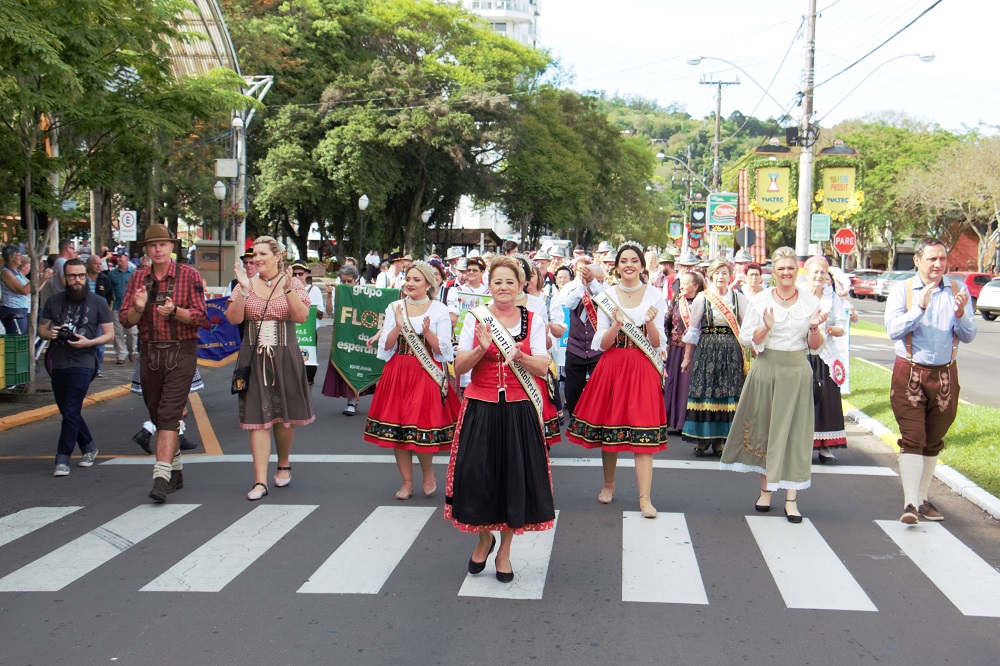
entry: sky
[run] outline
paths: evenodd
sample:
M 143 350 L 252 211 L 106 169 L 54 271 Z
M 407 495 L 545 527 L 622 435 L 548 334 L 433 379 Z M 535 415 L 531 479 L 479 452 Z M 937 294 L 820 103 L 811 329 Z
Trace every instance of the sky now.
M 735 110 L 762 118 L 777 116 L 787 110 L 797 121 L 802 110 L 795 104 L 804 71 L 807 0 L 541 0 L 538 28 L 540 46 L 550 51 L 572 77 L 568 86 L 580 91 L 602 90 L 624 96 L 633 95 L 655 100 L 662 105 L 677 104 L 698 119 L 715 112 L 715 86 L 699 84 L 701 78 L 741 82 L 722 88 L 722 116 L 727 117 Z M 1000 70 L 995 53 L 999 41 L 1000 3 L 995 0 L 945 0 L 862 62 L 824 83 L 933 5 L 935 0 L 818 0 L 819 15 L 816 26 L 814 121 L 827 128 L 843 120 L 893 110 L 958 132 L 981 125 L 1000 125 Z M 699 66 L 688 65 L 686 60 L 699 55 L 706 57 Z M 907 55 L 934 53 L 932 63 Z M 710 56 L 733 62 L 745 71 L 739 70 Z

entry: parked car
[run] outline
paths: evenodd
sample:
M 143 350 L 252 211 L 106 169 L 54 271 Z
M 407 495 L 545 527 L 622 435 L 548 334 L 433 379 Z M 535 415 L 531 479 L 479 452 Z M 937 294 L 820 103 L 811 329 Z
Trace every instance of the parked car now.
M 884 278 L 882 281 L 880 291 L 876 292 L 876 297 L 878 301 L 885 302 L 895 284 L 908 279 L 917 273 L 912 270 L 908 271 L 900 271 L 886 272 L 880 277 Z
M 1000 277 L 991 279 L 987 284 L 982 286 L 978 297 L 976 306 L 984 319 L 991 321 L 995 320 L 1000 313 Z
M 878 276 L 882 275 L 883 271 L 878 269 L 858 269 L 853 272 L 850 277 L 850 296 L 862 299 L 870 297 L 875 298 L 875 290 Z
M 957 272 L 945 273 L 948 278 L 959 282 L 965 284 L 971 296 L 973 308 L 975 310 L 981 289 L 993 279 L 992 274 L 961 271 Z

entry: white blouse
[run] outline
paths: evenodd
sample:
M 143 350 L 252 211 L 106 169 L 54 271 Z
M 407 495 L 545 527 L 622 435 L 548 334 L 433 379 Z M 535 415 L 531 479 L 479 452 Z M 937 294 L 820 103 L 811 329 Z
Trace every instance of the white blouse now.
M 432 349 L 434 358 L 440 363 L 453 361 L 454 357 L 453 345 L 451 343 L 453 333 L 451 321 L 447 306 L 433 299 L 423 315 L 409 317 L 410 323 L 418 335 L 422 334 L 425 317 L 430 317 L 431 327 L 438 339 L 440 349 Z M 385 343 L 389 332 L 395 328 L 396 322 L 393 302 L 386 310 L 383 326 L 378 345 L 377 358 L 388 362 L 396 352 L 396 346 L 386 350 Z
M 529 342 L 532 356 L 543 356 L 547 354 L 545 325 L 538 316 L 532 316 L 529 334 Z M 475 332 L 478 321 L 473 314 L 467 313 L 458 344 L 458 351 L 471 351 L 477 343 L 475 339 Z M 520 334 L 521 325 L 519 320 L 516 326 L 507 328 L 508 332 L 513 336 Z
M 690 306 L 690 324 L 683 337 L 683 342 L 689 344 L 699 344 L 701 329 L 706 307 L 712 307 L 715 313 L 712 320 L 715 327 L 724 327 L 731 328 L 728 322 L 714 307 L 709 304 L 703 293 L 699 293 Z M 735 314 L 742 330 L 748 304 L 746 299 L 742 292 L 730 290 L 720 298 Z
M 659 333 L 659 343 L 656 347 L 657 351 L 665 351 L 666 337 L 664 331 L 664 314 L 667 308 L 662 291 L 646 284 L 640 304 L 634 308 L 626 308 L 619 302 L 619 290 L 615 287 L 608 288 L 605 292 L 618 307 L 638 325 L 645 323 L 645 316 L 650 307 L 655 307 L 658 313 L 651 322 Z M 611 328 L 612 322 L 611 318 L 595 303 L 598 320 L 592 343 L 592 349 L 599 352 L 604 333 Z
M 809 320 L 819 308 L 819 299 L 804 289 L 798 288 L 798 297 L 795 303 L 789 308 L 782 307 L 773 295 L 775 288 L 768 288 L 751 299 L 741 330 L 740 339 L 744 346 L 751 346 L 759 353 L 766 349 L 772 349 L 778 351 L 798 351 L 808 349 L 807 342 Z M 758 345 L 753 342 L 754 332 L 763 325 L 763 313 L 766 307 L 772 307 L 774 316 L 774 325 L 762 342 Z

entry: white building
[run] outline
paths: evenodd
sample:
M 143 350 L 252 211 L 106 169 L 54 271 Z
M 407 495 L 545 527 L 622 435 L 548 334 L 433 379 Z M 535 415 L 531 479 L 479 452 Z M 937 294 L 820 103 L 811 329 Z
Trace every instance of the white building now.
M 537 21 L 539 14 L 539 0 L 462 0 L 461 5 L 466 9 L 482 17 L 489 22 L 494 31 L 527 46 L 538 47 Z M 476 207 L 470 197 L 463 196 L 455 212 L 454 228 L 473 229 L 490 229 L 501 238 L 513 237 L 514 233 L 505 216 L 496 206 Z

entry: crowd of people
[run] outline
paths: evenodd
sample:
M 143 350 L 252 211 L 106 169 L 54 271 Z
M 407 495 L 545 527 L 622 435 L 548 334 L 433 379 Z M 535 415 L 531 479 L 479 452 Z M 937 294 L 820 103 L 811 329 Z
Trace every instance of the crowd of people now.
M 432 454 L 450 453 L 444 484 L 444 517 L 478 538 L 468 564 L 469 573 L 479 573 L 495 549 L 497 579 L 512 581 L 511 548 L 515 535 L 552 528 L 555 514 L 548 449 L 565 435 L 568 442 L 601 452 L 603 475 L 597 501 L 613 503 L 619 454 L 633 454 L 639 510 L 646 519 L 658 517 L 652 496 L 653 456 L 666 449 L 671 432 L 692 446 L 694 456 L 719 456 L 721 469 L 760 475 L 755 511 L 769 512 L 772 492 L 785 491 L 784 513 L 790 523 L 802 522 L 797 493 L 810 486 L 813 452 L 821 464 L 836 463 L 832 450 L 847 447 L 839 385 L 844 362 L 834 342 L 857 317 L 839 274 L 823 256 L 809 257 L 801 271 L 794 250 L 779 247 L 771 256 L 772 285 L 764 285 L 764 268 L 744 252 L 706 264 L 689 252 L 679 257 L 631 242 L 566 251 L 558 245 L 526 254 L 509 240 L 494 254 L 455 248 L 422 261 L 395 251 L 384 266 L 373 249 L 360 267 L 351 259 L 338 268 L 336 284 L 400 288 L 401 298 L 386 307 L 380 329 L 369 341 L 384 364 L 365 420 L 364 441 L 393 450 L 401 481 L 394 498 L 405 502 L 414 495 L 413 454 L 421 469 L 421 491 L 426 498 L 438 492 Z M 98 450 L 78 408 L 97 363 L 95 349 L 114 339 L 118 363 L 137 354 L 131 338 L 139 341 L 138 381 L 155 437 L 152 499 L 158 503 L 183 486 L 180 434 L 188 393 L 198 388 L 196 333 L 205 320 L 205 292 L 198 271 L 171 258 L 174 242 L 165 226 L 151 225 L 143 242 L 148 265 L 135 268 L 119 253 L 104 280 L 91 277 L 101 262 L 68 257 L 60 269 L 65 289 L 44 304 L 39 334 L 57 345 L 58 400 L 64 419 L 56 460 L 56 475 L 65 475 L 75 445 L 84 453 L 80 466 L 92 465 Z M 241 327 L 242 344 L 233 379 L 241 428 L 248 430 L 254 482 L 246 497 L 253 502 L 269 495 L 268 464 L 273 436 L 278 453 L 273 488 L 289 487 L 295 430 L 316 420 L 311 391 L 314 374 L 303 362 L 294 327 L 308 316 L 310 304 L 334 313 L 336 290 L 307 285 L 308 265 L 287 262 L 283 245 L 271 237 L 260 237 L 235 266 L 226 304 L 225 318 Z M 943 244 L 930 238 L 917 247 L 918 277 L 899 286 L 886 309 L 887 330 L 898 345 L 893 400 L 904 442 L 900 465 L 906 503 L 902 523 L 943 518 L 927 498 L 929 477 L 954 414 L 958 391 L 954 351 L 976 335 L 965 288 L 943 277 Z M 4 314 L 20 331 L 23 276 L 16 253 L 4 247 Z M 321 394 L 347 400 L 346 417 L 359 413 L 358 397 L 330 363 Z M 469 306 L 458 294 L 491 296 Z

